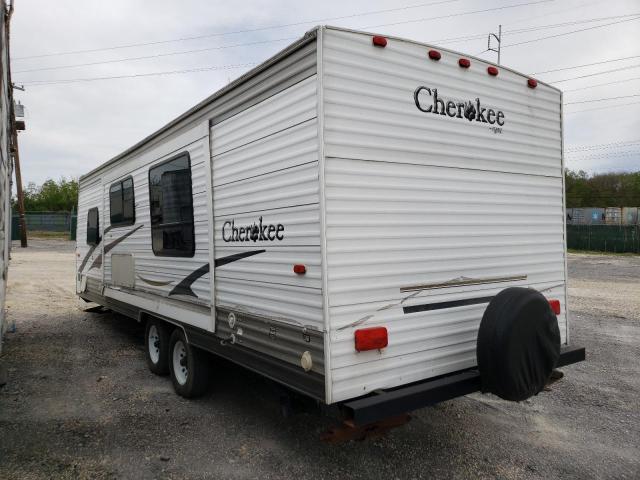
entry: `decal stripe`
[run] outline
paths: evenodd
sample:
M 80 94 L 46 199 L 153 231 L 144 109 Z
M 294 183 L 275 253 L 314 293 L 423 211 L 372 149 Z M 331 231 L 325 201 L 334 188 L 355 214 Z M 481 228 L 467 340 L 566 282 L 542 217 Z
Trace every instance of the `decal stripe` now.
M 174 287 L 168 295 L 184 295 L 196 297 L 197 296 L 190 287 L 197 279 L 210 272 L 210 264 L 205 264 L 187 276 Z M 265 252 L 266 250 L 263 249 L 235 254 L 215 259 L 214 268 L 222 266 L 245 258 Z
M 83 270 L 92 254 L 93 254 L 96 248 L 100 245 L 102 241 L 102 236 L 100 240 L 96 245 L 92 245 L 82 261 L 78 270 L 80 273 Z M 103 231 L 103 236 L 110 231 L 112 227 L 110 226 Z
M 131 235 L 144 226 L 143 224 L 135 228 L 118 238 L 114 240 L 104 247 L 104 254 L 108 253 L 112 249 Z M 93 268 L 99 268 L 102 264 L 102 254 L 99 254 L 94 261 L 91 266 L 89 270 Z
M 261 249 L 263 250 L 258 250 L 239 253 L 215 259 L 215 268 L 234 262 L 238 260 L 262 253 L 263 253 L 267 250 Z
M 174 282 L 170 281 L 157 281 L 148 279 L 138 274 L 137 277 L 144 282 L 154 286 L 166 286 Z
M 492 295 L 487 297 L 471 298 L 454 301 L 449 301 L 427 304 L 418 305 L 403 307 L 403 311 L 405 314 L 451 308 L 455 307 L 487 303 L 491 301 L 494 297 Z

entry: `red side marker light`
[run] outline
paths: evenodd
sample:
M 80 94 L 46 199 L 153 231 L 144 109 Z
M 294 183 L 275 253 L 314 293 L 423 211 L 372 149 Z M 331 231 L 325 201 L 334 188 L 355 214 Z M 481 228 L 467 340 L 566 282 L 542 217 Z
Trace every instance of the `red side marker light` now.
M 534 89 L 537 87 L 537 81 L 534 79 L 528 79 L 527 84 L 529 88 Z
M 429 58 L 436 61 L 441 59 L 441 53 L 435 50 L 429 50 L 428 54 Z
M 465 58 L 460 58 L 458 62 L 460 67 L 465 68 L 469 68 L 471 64 L 470 60 L 469 60 Z
M 301 275 L 305 274 L 306 272 L 306 266 L 302 264 L 295 264 L 293 268 L 294 273 Z
M 499 72 L 497 68 L 493 66 L 489 66 L 487 69 L 488 74 L 492 76 L 497 76 Z
M 386 47 L 387 43 L 387 41 L 385 37 L 381 36 L 374 36 L 372 40 L 373 45 L 379 47 Z
M 560 301 L 556 299 L 551 299 L 550 301 L 549 299 L 549 304 L 554 314 L 559 315 L 561 312 L 561 308 Z
M 355 348 L 358 352 L 385 348 L 388 344 L 388 335 L 386 327 L 372 327 L 370 328 L 360 329 L 355 331 Z

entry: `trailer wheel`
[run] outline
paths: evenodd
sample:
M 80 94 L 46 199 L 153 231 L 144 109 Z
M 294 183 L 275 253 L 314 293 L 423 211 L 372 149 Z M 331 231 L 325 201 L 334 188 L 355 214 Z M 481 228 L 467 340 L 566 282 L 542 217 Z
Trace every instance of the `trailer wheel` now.
M 522 401 L 538 393 L 543 389 L 559 359 L 560 351 L 560 334 L 557 319 L 545 297 L 538 291 L 527 288 L 511 287 L 502 291 L 492 299 L 484 313 L 479 329 L 477 341 L 477 359 L 482 385 L 482 390 L 491 392 L 506 400 Z
M 166 325 L 161 321 L 150 316 L 146 323 L 145 331 L 146 359 L 150 371 L 158 375 L 167 375 L 169 372 L 169 363 L 168 359 L 169 341 L 170 333 Z
M 169 346 L 170 344 L 168 357 L 172 382 L 175 392 L 179 395 L 186 398 L 195 398 L 205 393 L 209 386 L 209 372 L 207 359 L 204 352 L 194 347 L 188 343 L 182 329 L 175 329 L 170 337 Z

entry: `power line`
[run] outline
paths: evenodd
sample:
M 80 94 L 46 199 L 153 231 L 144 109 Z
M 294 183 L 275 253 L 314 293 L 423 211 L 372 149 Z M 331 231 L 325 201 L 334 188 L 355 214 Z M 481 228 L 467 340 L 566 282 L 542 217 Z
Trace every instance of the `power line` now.
M 22 82 L 26 85 L 37 86 L 42 85 L 63 84 L 94 81 L 141 77 L 177 74 L 218 70 L 228 70 L 248 67 L 257 65 L 257 63 L 244 63 L 246 64 L 228 65 L 204 67 L 189 69 L 146 73 L 114 76 L 81 78 L 41 81 Z
M 640 67 L 640 64 L 633 65 L 604 71 L 591 74 L 588 74 L 575 77 L 571 77 L 566 79 L 550 81 L 549 83 L 554 84 L 560 83 L 572 80 L 591 77 L 594 76 L 621 71 Z
M 611 85 L 611 84 L 624 83 L 630 81 L 636 80 L 640 80 L 640 77 L 632 77 L 632 78 L 620 80 L 609 82 L 592 85 L 568 90 L 563 90 L 564 93 L 566 93 L 583 90 L 597 87 Z
M 127 61 L 132 61 L 178 55 L 203 52 L 208 51 L 264 44 L 277 42 L 294 40 L 299 37 L 288 37 L 271 40 L 268 40 L 237 44 L 203 48 L 174 52 L 156 54 L 136 57 L 130 57 L 110 60 L 57 66 L 37 68 L 24 70 L 14 71 L 13 74 L 49 70 L 53 70 L 80 67 L 116 63 Z
M 278 24 L 233 31 L 221 32 L 217 32 L 208 34 L 148 42 L 144 42 L 97 48 L 57 52 L 45 54 L 32 55 L 20 57 L 13 57 L 13 60 L 19 60 L 85 53 L 91 53 L 103 51 L 171 43 L 223 36 L 235 34 L 248 33 L 303 25 L 358 17 L 406 10 L 435 5 L 458 2 L 462 0 L 440 0 L 433 2 L 411 5 L 400 7 L 380 10 L 360 12 L 354 14 L 311 20 L 301 21 L 285 24 Z
M 544 71 L 531 73 L 531 75 L 537 75 L 554 72 L 573 69 L 602 64 L 614 62 L 636 58 L 640 58 L 640 55 L 633 56 L 623 57 L 601 61 L 586 64 L 576 65 L 570 67 L 566 67 Z
M 520 29 L 502 31 L 503 35 L 509 35 L 523 33 L 551 28 L 556 28 L 564 26 L 588 23 L 632 16 L 640 15 L 640 11 L 635 13 L 623 15 L 603 17 L 594 18 L 575 21 L 565 22 L 554 24 L 550 24 L 524 28 Z M 441 44 L 466 42 L 482 38 L 483 39 L 487 37 L 487 32 L 476 34 L 428 41 L 427 43 L 436 43 Z
M 472 11 L 431 17 L 426 17 L 418 19 L 403 21 L 360 27 L 364 29 L 381 27 L 386 26 L 392 26 L 404 24 L 421 22 L 426 21 L 449 18 L 487 12 L 503 10 L 507 9 L 533 5 L 550 2 L 555 0 L 540 0 L 536 1 L 517 4 Z
M 581 113 L 598 110 L 606 109 L 610 109 L 640 104 L 640 102 L 631 102 L 629 103 L 616 105 L 586 109 L 567 112 L 564 113 L 569 114 Z
M 638 20 L 640 16 L 634 18 L 622 20 L 601 25 L 594 26 L 562 33 L 538 38 L 520 42 L 512 44 L 505 45 L 501 48 L 506 48 L 521 45 L 539 41 L 552 38 L 555 38 L 571 34 L 604 27 L 621 23 Z
M 640 139 L 635 139 L 637 140 L 633 140 L 614 142 L 601 144 L 581 145 L 576 146 L 567 148 L 566 151 L 581 150 L 601 149 L 602 148 L 618 147 L 622 146 L 640 144 Z
M 613 97 L 608 97 L 597 99 L 587 100 L 583 101 L 565 102 L 564 105 L 569 105 L 578 104 L 589 103 L 605 101 L 621 99 L 636 97 L 640 97 L 640 94 L 634 94 L 632 95 L 621 96 Z

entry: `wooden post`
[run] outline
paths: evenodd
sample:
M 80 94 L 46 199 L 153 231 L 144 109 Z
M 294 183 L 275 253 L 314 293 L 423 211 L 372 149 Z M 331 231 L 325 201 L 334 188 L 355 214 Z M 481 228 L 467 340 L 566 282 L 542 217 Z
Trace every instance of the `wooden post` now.
M 13 154 L 16 180 L 17 196 L 19 216 L 21 247 L 26 249 L 27 245 L 27 233 L 24 206 L 24 199 L 18 145 L 17 132 L 13 93 L 14 87 L 11 78 L 10 62 L 8 62 L 8 76 L 10 99 L 10 115 L 12 138 L 12 143 L 11 150 Z M 14 7 L 13 0 L 6 15 L 5 32 L 8 52 L 10 45 L 10 22 Z

